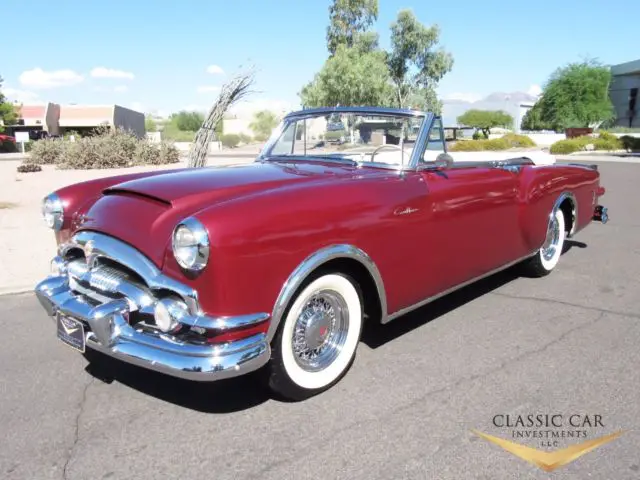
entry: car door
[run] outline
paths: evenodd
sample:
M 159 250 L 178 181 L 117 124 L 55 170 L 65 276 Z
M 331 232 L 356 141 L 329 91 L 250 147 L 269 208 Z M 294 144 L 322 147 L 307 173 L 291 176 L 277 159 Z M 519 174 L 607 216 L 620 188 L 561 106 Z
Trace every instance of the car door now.
M 424 165 L 420 171 L 426 185 L 422 214 L 422 237 L 429 250 L 423 253 L 428 256 L 424 277 L 425 296 L 430 296 L 485 274 L 516 259 L 522 250 L 522 237 L 518 218 L 519 204 L 518 193 L 518 170 L 497 167 L 488 162 L 464 162 L 453 160 L 446 168 L 430 169 L 435 159 L 447 154 L 443 131 L 440 119 L 435 119 L 421 158 Z

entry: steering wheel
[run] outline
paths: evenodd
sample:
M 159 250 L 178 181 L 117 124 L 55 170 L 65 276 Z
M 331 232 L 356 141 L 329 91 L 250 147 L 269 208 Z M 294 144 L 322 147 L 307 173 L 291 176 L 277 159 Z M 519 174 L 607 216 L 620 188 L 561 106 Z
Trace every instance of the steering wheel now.
M 407 154 L 410 159 L 411 153 L 412 152 L 407 152 L 404 148 L 394 144 L 386 144 L 380 146 L 373 150 L 371 154 L 371 162 L 374 162 L 374 157 L 378 152 L 380 150 L 387 147 L 394 148 L 398 150 L 400 150 L 405 153 L 407 153 Z

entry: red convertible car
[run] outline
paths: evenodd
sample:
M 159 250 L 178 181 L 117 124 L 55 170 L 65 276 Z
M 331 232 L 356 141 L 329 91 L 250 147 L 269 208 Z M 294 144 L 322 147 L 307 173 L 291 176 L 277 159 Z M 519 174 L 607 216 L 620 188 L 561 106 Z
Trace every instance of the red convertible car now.
M 448 154 L 441 119 L 431 113 L 389 108 L 340 107 L 304 110 L 286 115 L 254 162 L 235 166 L 152 171 L 93 180 L 59 189 L 44 199 L 43 216 L 57 238 L 58 253 L 52 262 L 52 273 L 34 289 L 46 312 L 55 320 L 58 338 L 80 352 L 91 349 L 123 361 L 185 379 L 212 381 L 260 370 L 274 393 L 296 401 L 324 391 L 340 380 L 352 365 L 365 322 L 388 322 L 447 293 L 517 263 L 537 277 L 556 269 L 565 241 L 594 221 L 607 222 L 607 210 L 598 203 L 604 192 L 597 167 L 582 165 L 537 165 L 526 156 L 496 161 L 457 161 Z M 328 126 L 340 122 L 345 128 L 345 142 L 324 141 Z

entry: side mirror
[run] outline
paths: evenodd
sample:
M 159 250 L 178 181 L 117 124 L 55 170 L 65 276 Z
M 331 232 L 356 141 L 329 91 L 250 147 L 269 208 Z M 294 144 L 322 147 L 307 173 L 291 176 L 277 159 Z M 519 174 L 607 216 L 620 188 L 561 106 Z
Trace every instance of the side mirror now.
M 419 165 L 419 170 L 443 170 L 447 169 L 451 167 L 453 163 L 453 159 L 448 153 L 443 153 L 438 155 L 434 161 L 425 162 Z

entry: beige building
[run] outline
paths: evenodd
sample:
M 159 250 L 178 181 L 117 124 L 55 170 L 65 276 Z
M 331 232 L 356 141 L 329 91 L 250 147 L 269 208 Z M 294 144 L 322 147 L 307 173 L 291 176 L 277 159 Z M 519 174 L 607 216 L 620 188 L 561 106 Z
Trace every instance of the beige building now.
M 17 108 L 19 120 L 17 124 L 8 128 L 13 132 L 20 131 L 29 131 L 33 139 L 42 131 L 52 135 L 63 135 L 68 132 L 75 131 L 81 134 L 102 125 L 106 125 L 112 128 L 120 128 L 131 131 L 138 137 L 144 137 L 146 133 L 145 128 L 145 114 L 117 105 L 62 105 L 49 103 L 45 105 L 22 105 Z

